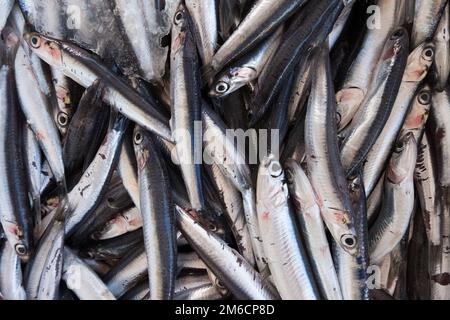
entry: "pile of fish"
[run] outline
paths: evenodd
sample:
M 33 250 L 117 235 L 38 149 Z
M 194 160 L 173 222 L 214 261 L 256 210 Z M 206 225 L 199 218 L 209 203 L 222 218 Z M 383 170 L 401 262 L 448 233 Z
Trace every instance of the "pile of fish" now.
M 444 0 L 107 0 L 0 0 L 0 299 L 131 299 L 136 300 L 301 299 L 358 300 L 381 299 L 450 299 L 450 3 Z

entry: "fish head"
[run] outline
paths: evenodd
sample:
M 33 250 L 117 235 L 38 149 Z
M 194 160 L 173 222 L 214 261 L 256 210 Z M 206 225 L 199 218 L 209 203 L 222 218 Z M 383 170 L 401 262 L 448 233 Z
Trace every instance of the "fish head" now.
M 299 164 L 293 159 L 288 159 L 285 163 L 285 174 L 286 178 L 289 188 L 290 196 L 292 197 L 294 205 L 296 206 L 297 210 L 305 210 L 317 205 L 316 197 L 309 180 L 305 173 Z
M 241 67 L 232 67 L 227 70 L 218 77 L 218 78 L 213 84 L 209 92 L 210 96 L 218 98 L 220 97 L 224 97 L 235 91 L 239 89 L 257 77 L 257 73 L 255 69 L 247 66 L 243 66 Z
M 426 76 L 434 60 L 435 49 L 435 45 L 431 42 L 424 42 L 410 53 L 408 57 L 407 64 L 404 73 L 403 77 L 403 81 L 412 82 L 419 82 L 423 80 Z
M 25 40 L 33 52 L 50 65 L 57 67 L 62 67 L 63 62 L 62 49 L 60 42 L 56 40 L 42 35 L 38 33 L 32 32 L 34 33 L 27 33 L 23 36 Z
M 149 157 L 149 147 L 150 141 L 148 136 L 145 130 L 139 126 L 136 125 L 134 129 L 133 136 L 133 142 L 138 168 L 139 171 L 143 169 L 145 166 Z
M 257 201 L 258 213 L 262 213 L 263 215 L 275 212 L 280 208 L 287 205 L 289 196 L 287 184 L 282 166 L 276 157 L 272 153 L 262 160 L 258 171 L 257 182 Z
M 432 95 L 429 86 L 426 86 L 416 94 L 416 95 L 411 108 L 405 121 L 403 125 L 403 130 L 414 131 L 420 130 L 425 124 L 428 118 L 428 114 L 431 106 L 431 99 Z
M 386 177 L 389 182 L 395 184 L 400 184 L 407 179 L 410 178 L 412 179 L 416 163 L 417 155 L 417 143 L 412 132 L 409 132 L 404 135 L 400 137 L 397 141 L 393 152 L 387 169 L 387 173 Z

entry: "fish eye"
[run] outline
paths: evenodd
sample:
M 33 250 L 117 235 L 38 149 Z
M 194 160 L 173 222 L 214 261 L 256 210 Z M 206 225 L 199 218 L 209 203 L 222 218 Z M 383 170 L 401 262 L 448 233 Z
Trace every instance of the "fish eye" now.
M 282 173 L 282 169 L 281 164 L 277 161 L 272 161 L 269 166 L 269 172 L 271 176 L 275 178 L 280 176 Z
M 134 142 L 137 146 L 138 145 L 143 141 L 143 136 L 139 130 L 134 136 Z
M 218 230 L 216 226 L 212 223 L 208 224 L 208 229 L 212 232 L 216 232 Z
M 404 33 L 402 29 L 399 29 L 395 31 L 396 32 L 392 34 L 391 39 L 394 40 L 400 38 Z
M 345 247 L 352 248 L 356 246 L 356 239 L 354 235 L 348 234 L 344 234 L 341 238 L 341 242 Z
M 18 255 L 21 256 L 25 255 L 27 253 L 27 249 L 26 249 L 25 245 L 21 244 L 16 244 L 15 246 L 15 250 Z
M 431 95 L 429 91 L 423 90 L 425 91 L 420 92 L 419 96 L 418 97 L 418 102 L 421 104 L 426 105 L 430 103 L 431 101 Z
M 66 113 L 62 112 L 58 113 L 57 117 L 57 121 L 60 126 L 65 127 L 68 123 L 68 117 Z
M 36 35 L 32 35 L 30 39 L 30 43 L 33 48 L 38 48 L 40 47 L 40 43 L 41 41 L 40 37 Z
M 175 14 L 174 21 L 175 25 L 179 25 L 184 19 L 184 15 L 183 11 L 179 10 L 181 11 L 179 11 Z
M 397 142 L 399 143 L 396 144 L 394 152 L 397 153 L 398 153 L 402 152 L 405 148 L 405 144 L 403 140 L 403 139 Z
M 218 82 L 215 88 L 215 89 L 217 93 L 222 93 L 220 94 L 227 92 L 229 88 L 230 87 L 228 83 L 221 81 L 219 82 Z
M 423 54 L 424 59 L 428 60 L 429 61 L 433 58 L 434 54 L 434 52 L 433 48 L 429 47 L 428 47 L 424 49 Z

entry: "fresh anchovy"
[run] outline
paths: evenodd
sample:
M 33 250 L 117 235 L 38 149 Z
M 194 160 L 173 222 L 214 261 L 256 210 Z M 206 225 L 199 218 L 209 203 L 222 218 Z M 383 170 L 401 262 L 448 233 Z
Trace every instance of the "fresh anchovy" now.
M 69 192 L 68 196 L 69 208 L 72 210 L 65 224 L 66 233 L 68 237 L 74 231 L 74 227 L 81 223 L 86 216 L 94 209 L 98 201 L 100 195 L 104 193 L 107 182 L 110 178 L 119 153 L 123 134 L 126 128 L 127 120 L 120 116 L 111 117 L 110 126 L 104 141 L 93 160 L 84 173 L 83 176 L 74 188 Z
M 264 300 L 277 298 L 268 288 L 268 286 L 258 273 L 248 264 L 242 256 L 218 238 L 213 235 L 196 223 L 194 219 L 181 209 L 177 207 L 177 216 L 178 226 L 188 241 L 211 269 L 221 280 L 228 289 L 237 297 L 243 299 L 255 299 Z
M 277 48 L 280 42 L 283 29 L 281 26 L 274 33 L 259 45 L 250 53 L 224 69 L 216 78 L 208 94 L 213 97 L 224 97 L 234 92 L 249 83 L 258 78 L 269 59 Z
M 345 300 L 369 300 L 369 289 L 367 283 L 367 269 L 369 265 L 368 246 L 368 238 L 366 208 L 366 197 L 364 192 L 364 188 L 361 175 L 354 177 L 350 182 L 350 195 L 355 211 L 355 227 L 358 237 L 357 250 L 356 255 L 351 255 L 343 250 L 340 246 L 335 243 L 333 248 L 337 273 L 339 278 L 342 295 Z
M 245 220 L 245 215 L 241 195 L 238 190 L 226 176 L 222 172 L 217 164 L 213 164 L 207 167 L 208 173 L 225 206 L 228 220 L 235 237 L 238 248 L 243 256 L 251 265 L 255 265 L 255 261 L 251 237 Z
M 200 143 L 198 137 L 201 132 L 196 132 L 196 123 L 199 124 L 201 120 L 201 105 L 200 88 L 198 70 L 199 66 L 192 28 L 192 22 L 188 12 L 182 4 L 179 8 L 175 15 L 172 33 L 171 62 L 171 106 L 172 110 L 171 123 L 172 137 L 175 142 L 175 147 L 179 163 L 188 193 L 189 199 L 193 208 L 200 211 L 204 205 L 201 174 L 201 169 L 198 163 L 198 152 L 196 153 Z
M 0 70 L 0 112 L 2 115 L 0 118 L 0 183 L 1 187 L 0 214 L 0 221 L 9 244 L 22 259 L 26 261 L 31 253 L 31 232 L 29 223 L 30 215 L 29 202 L 27 194 L 27 179 L 25 175 L 25 165 L 21 148 L 22 130 L 19 107 L 15 91 L 15 84 L 13 75 L 14 69 L 9 65 L 3 65 Z
M 415 185 L 420 203 L 420 207 L 424 221 L 424 226 L 428 239 L 432 245 L 439 246 L 441 239 L 441 208 L 438 193 L 437 182 L 436 161 L 429 141 L 428 134 L 425 133 L 418 147 L 418 157 L 414 174 Z
M 358 241 L 354 227 L 353 214 L 344 172 L 340 162 L 337 137 L 334 91 L 331 79 L 327 47 L 320 49 L 315 66 L 315 72 L 312 77 L 311 91 L 307 111 L 305 127 L 306 160 L 308 172 L 324 221 L 336 242 L 351 254 L 355 254 L 356 246 Z
M 109 114 L 107 106 L 101 101 L 104 89 L 100 81 L 96 81 L 92 86 L 88 87 L 81 98 L 76 111 L 72 118 L 72 120 L 68 126 L 67 131 L 66 138 L 63 145 L 63 160 L 67 172 L 72 173 L 76 170 L 81 168 L 85 162 L 90 163 L 90 159 L 86 159 L 89 146 L 94 145 L 98 148 L 101 142 L 104 124 Z
M 134 131 L 134 142 L 137 162 L 138 164 L 138 179 L 140 187 L 140 206 L 143 222 L 144 241 L 146 250 L 150 291 L 150 299 L 155 300 L 172 299 L 174 289 L 176 261 L 175 222 L 167 170 L 155 145 L 153 138 L 137 126 Z
M 101 196 L 106 191 L 107 183 L 110 179 L 119 154 L 122 137 L 127 125 L 127 120 L 120 115 L 113 114 L 110 120 L 108 132 L 95 157 L 78 182 L 67 195 L 68 201 L 68 205 L 70 212 L 65 223 L 65 232 L 67 237 L 71 236 L 75 230 L 83 221 L 95 208 L 98 203 Z M 52 218 L 56 211 L 54 211 L 46 217 L 47 225 Z
M 188 10 L 193 22 L 197 44 L 202 63 L 202 65 L 209 65 L 211 62 L 218 44 L 217 33 L 216 3 L 216 1 L 186 0 L 185 3 L 187 10 Z
M 329 300 L 341 300 L 342 296 L 340 287 L 336 272 L 334 267 L 329 245 L 326 237 L 326 233 L 320 213 L 320 209 L 316 201 L 314 192 L 308 178 L 300 166 L 296 161 L 290 159 L 285 163 L 286 171 L 286 175 L 290 193 L 296 212 L 297 219 L 300 223 L 302 234 L 305 242 L 305 246 L 311 260 L 311 266 L 317 280 L 317 284 L 323 296 Z
M 28 298 L 34 300 L 42 300 L 40 299 L 50 300 L 58 298 L 59 285 L 62 273 L 64 238 L 64 222 L 60 220 L 59 216 L 60 212 L 58 212 L 57 216 L 47 228 L 40 240 L 35 253 L 27 267 L 28 271 L 26 283 L 26 290 Z
M 126 116 L 140 125 L 154 132 L 167 140 L 171 140 L 171 134 L 168 126 L 166 117 L 156 107 L 145 100 L 121 79 L 115 75 L 100 62 L 96 57 L 84 50 L 69 43 L 56 40 L 34 33 L 25 35 L 25 38 L 31 49 L 40 57 L 49 64 L 62 70 L 65 75 L 71 78 L 84 87 L 90 87 L 96 79 L 100 78 L 105 87 L 104 100 Z
M 435 69 L 436 77 L 437 81 L 436 85 L 436 89 L 440 91 L 444 90 L 447 83 L 450 72 L 450 9 L 450 5 L 447 1 L 447 4 L 443 12 L 438 26 L 433 39 L 433 43 L 436 45 L 434 60 L 435 60 L 433 68 Z
M 416 141 L 420 143 L 421 140 L 424 133 L 425 126 L 427 122 L 431 107 L 432 101 L 432 94 L 428 85 L 425 85 L 422 89 L 418 91 L 412 103 L 409 111 L 404 122 L 399 135 L 402 136 L 411 131 Z
M 435 32 L 438 27 L 444 9 L 448 1 L 446 0 L 434 0 L 428 1 L 420 0 L 416 0 L 415 14 L 414 19 L 412 30 L 411 40 L 413 49 L 420 45 L 425 41 L 431 40 Z
M 267 36 L 275 29 L 285 21 L 305 3 L 305 0 L 282 0 L 274 2 L 269 0 L 258 0 L 239 26 L 216 52 L 209 67 L 209 72 L 213 75 L 218 72 L 231 61 L 247 52 L 251 49 Z
M 19 46 L 15 61 L 15 73 L 17 81 L 17 85 L 18 95 L 20 99 L 22 110 L 24 112 L 27 122 L 33 131 L 49 163 L 56 181 L 61 184 L 64 180 L 64 166 L 62 158 L 62 149 L 58 131 L 55 125 L 49 109 L 49 102 L 47 98 L 41 91 L 37 80 L 33 72 L 29 56 L 23 47 Z
M 64 255 L 62 279 L 66 282 L 67 286 L 74 292 L 80 300 L 115 300 L 114 296 L 94 271 L 79 258 L 77 256 L 72 250 L 67 247 L 64 247 Z
M 147 273 L 147 259 L 144 247 L 141 247 L 137 250 L 131 251 L 116 264 L 105 276 L 103 280 L 111 292 L 117 299 L 124 295 L 129 290 L 146 277 Z
M 385 123 L 389 116 L 400 86 L 402 75 L 406 65 L 407 56 L 409 52 L 408 43 L 408 35 L 405 29 L 397 29 L 391 36 L 386 43 L 381 55 L 377 70 L 374 74 L 374 86 L 370 90 L 359 108 L 359 110 L 352 120 L 351 127 L 346 133 L 346 137 L 341 146 L 341 162 L 348 176 L 352 176 L 362 163 L 381 132 Z
M 259 85 L 252 103 L 256 111 L 252 117 L 252 124 L 256 123 L 266 112 L 280 90 L 284 83 L 288 81 L 294 67 L 300 63 L 306 63 L 307 60 L 299 61 L 313 49 L 318 47 L 325 42 L 328 35 L 331 31 L 332 27 L 338 16 L 344 7 L 343 1 L 337 0 L 321 0 L 319 1 L 309 1 L 302 10 L 295 15 L 290 25 L 284 33 L 279 47 L 276 54 L 271 57 L 267 64 L 258 81 Z
M 383 129 L 374 145 L 367 155 L 363 170 L 364 183 L 366 194 L 370 194 L 381 175 L 394 143 L 400 130 L 420 82 L 424 79 L 433 60 L 434 50 L 434 46 L 430 43 L 424 43 L 409 54 L 407 65 L 404 72 L 402 82 L 389 117 L 385 124 Z
M 253 187 L 250 170 L 248 166 L 243 153 L 242 146 L 236 148 L 234 142 L 229 135 L 226 134 L 226 127 L 218 116 L 207 105 L 203 105 L 202 111 L 203 121 L 203 137 L 204 153 L 208 158 L 204 161 L 210 161 L 218 164 L 225 176 L 229 178 L 237 189 L 241 192 L 243 200 L 243 204 L 246 221 L 253 245 L 253 249 L 257 266 L 260 271 L 266 269 L 266 261 L 261 237 L 257 217 L 255 201 L 256 196 Z M 214 152 L 219 149 L 222 152 Z
M 0 250 L 0 291 L 3 295 L 3 299 L 10 300 L 26 300 L 26 293 L 22 283 L 22 271 L 20 259 L 11 245 L 4 240 Z
M 320 297 L 312 274 L 303 243 L 298 232 L 295 227 L 294 213 L 289 203 L 288 187 L 285 181 L 284 173 L 280 163 L 271 155 L 263 159 L 259 168 L 257 182 L 257 206 L 258 218 L 265 252 L 268 259 L 268 264 L 276 287 L 282 299 L 316 300 Z
M 141 214 L 139 210 L 135 206 L 119 214 L 107 222 L 102 229 L 97 232 L 95 236 L 96 239 L 101 240 L 110 239 L 138 229 L 143 226 L 143 222 Z
M 342 86 L 336 94 L 338 118 L 338 131 L 342 130 L 352 119 L 368 92 L 369 86 L 373 77 L 376 66 L 381 54 L 386 41 L 394 29 L 401 25 L 399 14 L 402 1 L 379 0 L 377 4 L 379 11 L 378 17 L 375 13 L 367 23 L 370 24 L 378 19 L 380 25 L 370 26 L 366 32 L 361 48 L 357 56 L 348 71 L 346 77 Z
M 387 169 L 382 208 L 378 217 L 374 224 L 369 231 L 370 262 L 375 264 L 380 263 L 385 256 L 390 253 L 399 242 L 405 233 L 409 223 L 414 206 L 414 186 L 413 177 L 417 154 L 417 144 L 412 133 L 408 133 L 399 139 L 391 158 Z

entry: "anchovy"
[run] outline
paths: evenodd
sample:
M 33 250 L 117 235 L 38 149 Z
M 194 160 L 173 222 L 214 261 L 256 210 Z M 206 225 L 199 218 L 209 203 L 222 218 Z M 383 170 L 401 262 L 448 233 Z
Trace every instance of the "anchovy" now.
M 273 299 L 277 297 L 269 290 L 265 281 L 245 260 L 240 254 L 218 238 L 213 235 L 196 223 L 194 219 L 181 209 L 177 207 L 177 218 L 178 226 L 185 237 L 212 271 L 218 276 L 227 288 L 237 297 L 243 299 L 257 299 L 262 300 Z
M 408 45 L 408 35 L 405 29 L 402 28 L 395 31 L 391 36 L 386 43 L 376 70 L 374 74 L 375 79 L 357 113 L 354 117 L 350 126 L 345 133 L 346 137 L 341 146 L 341 162 L 348 176 L 352 176 L 360 166 L 375 142 L 389 116 L 399 89 L 409 50 Z
M 377 4 L 378 6 L 377 11 L 373 12 L 371 17 L 366 22 L 367 30 L 358 54 L 347 72 L 343 85 L 336 94 L 338 118 L 338 131 L 342 130 L 350 122 L 357 111 L 368 92 L 369 86 L 374 76 L 374 72 L 386 41 L 395 29 L 401 25 L 400 20 L 400 14 L 402 1 L 379 0 Z
M 317 203 L 313 189 L 306 175 L 298 163 L 292 159 L 288 159 L 285 165 L 285 172 L 291 197 L 296 213 L 296 217 L 300 224 L 303 237 L 305 242 L 305 246 L 311 261 L 311 267 L 314 272 L 318 287 L 323 296 L 328 300 L 342 300 L 342 295 L 341 290 L 334 266 L 328 241 L 326 237 L 326 233 L 320 213 L 320 209 Z
M 298 231 L 295 227 L 294 212 L 289 203 L 288 187 L 285 181 L 284 173 L 280 163 L 275 159 L 272 154 L 262 160 L 258 171 L 257 186 L 257 213 L 265 252 L 267 256 L 269 268 L 276 287 L 282 299 L 315 300 L 319 298 L 319 293 L 313 277 L 304 246 Z
M 0 293 L 2 291 L 3 299 L 10 300 L 26 300 L 26 294 L 25 290 L 23 286 L 22 271 L 21 262 L 19 257 L 16 253 L 14 249 L 10 244 L 4 241 L 1 247 L 0 256 Z
M 303 9 L 298 12 L 294 17 L 290 25 L 283 35 L 277 54 L 272 56 L 260 77 L 257 92 L 252 102 L 256 112 L 252 117 L 251 124 L 255 124 L 266 112 L 284 83 L 289 79 L 293 67 L 301 63 L 306 63 L 307 59 L 300 61 L 303 57 L 326 41 L 326 38 L 331 31 L 332 27 L 338 16 L 344 7 L 343 1 L 337 0 L 319 0 L 321 1 L 308 2 Z
M 134 131 L 134 143 L 138 168 L 138 180 L 140 188 L 140 210 L 142 215 L 143 225 L 144 241 L 146 250 L 151 300 L 163 300 L 172 299 L 175 279 L 176 244 L 175 239 L 175 221 L 170 191 L 170 186 L 168 178 L 167 170 L 156 147 L 152 137 L 137 126 Z
M 418 87 L 427 74 L 429 68 L 433 60 L 434 50 L 434 46 L 430 43 L 424 43 L 408 55 L 408 60 L 396 99 L 392 108 L 391 113 L 375 143 L 367 155 L 363 170 L 364 183 L 366 194 L 370 194 L 379 178 L 384 168 L 385 163 L 388 159 L 390 152 L 400 130 L 415 94 Z
M 250 50 L 267 36 L 300 8 L 306 1 L 304 0 L 282 0 L 274 2 L 269 0 L 258 0 L 237 28 L 220 48 L 216 52 L 208 68 L 208 72 L 207 79 L 219 72 L 223 67 L 233 60 L 242 55 Z
M 79 258 L 76 255 L 73 251 L 66 247 L 64 249 L 64 262 L 62 278 L 70 289 L 75 292 L 75 293 L 80 300 L 115 300 L 115 298 L 103 282 L 94 271 Z
M 413 49 L 420 45 L 425 41 L 431 40 L 438 26 L 445 7 L 448 1 L 446 0 L 433 0 L 429 1 L 417 0 L 416 1 L 415 13 L 413 22 L 411 40 Z
M 198 137 L 201 132 L 195 132 L 201 122 L 201 105 L 199 75 L 197 74 L 199 66 L 193 33 L 191 30 L 192 26 L 192 20 L 184 6 L 181 4 L 175 15 L 172 32 L 171 63 L 171 68 L 173 72 L 171 74 L 171 123 L 172 137 L 175 142 L 175 147 L 178 160 L 191 204 L 194 209 L 201 210 L 204 205 L 200 165 L 198 163 L 198 152 L 196 152 L 201 142 Z
M 104 100 L 120 112 L 124 114 L 130 119 L 161 136 L 165 139 L 171 140 L 171 134 L 167 123 L 167 119 L 156 106 L 148 102 L 126 84 L 122 79 L 115 75 L 94 56 L 86 51 L 69 43 L 59 41 L 36 33 L 32 33 L 24 36 L 30 48 L 42 59 L 52 66 L 59 68 L 67 76 L 86 88 L 92 85 L 95 80 L 100 78 L 105 86 Z
M 21 148 L 22 130 L 22 126 L 17 98 L 15 91 L 14 70 L 11 64 L 3 65 L 0 70 L 0 112 L 2 115 L 0 118 L 0 182 L 1 186 L 0 215 L 0 221 L 8 241 L 8 245 L 12 246 L 19 257 L 25 261 L 29 258 L 32 248 L 31 237 L 30 212 L 27 194 L 27 179 L 25 175 L 25 165 Z
M 323 219 L 336 242 L 345 250 L 351 254 L 355 253 L 358 240 L 354 226 L 354 218 L 347 185 L 343 168 L 340 162 L 337 137 L 334 91 L 330 76 L 330 67 L 328 57 L 328 48 L 320 48 L 314 68 L 316 70 L 312 77 L 311 91 L 308 104 L 305 127 L 305 137 L 307 172 L 316 195 Z
M 383 201 L 379 216 L 369 231 L 369 239 L 370 261 L 375 264 L 380 263 L 385 256 L 390 253 L 399 242 L 405 233 L 410 221 L 411 216 L 414 208 L 414 186 L 413 177 L 417 154 L 417 144 L 412 133 L 408 133 L 399 139 L 392 155 L 387 169 L 386 176 Z
M 260 44 L 250 53 L 224 69 L 216 78 L 209 92 L 209 96 L 223 98 L 241 88 L 245 85 L 250 83 L 259 77 L 266 64 L 277 48 L 280 42 L 283 28 L 279 27 L 274 33 Z

